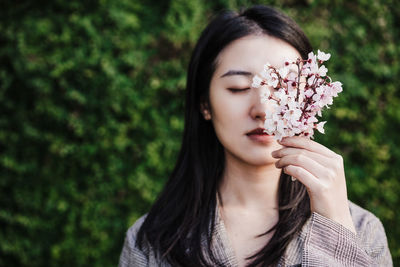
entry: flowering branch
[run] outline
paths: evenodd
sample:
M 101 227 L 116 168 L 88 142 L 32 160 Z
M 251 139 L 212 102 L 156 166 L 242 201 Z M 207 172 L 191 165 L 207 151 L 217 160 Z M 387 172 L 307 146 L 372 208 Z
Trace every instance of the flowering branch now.
M 327 107 L 333 103 L 333 97 L 337 97 L 338 93 L 342 92 L 342 84 L 338 81 L 332 82 L 331 78 L 327 75 L 328 69 L 322 64 L 330 58 L 330 54 L 319 50 L 316 56 L 312 51 L 308 55 L 308 59 L 305 60 L 299 59 L 293 62 L 286 61 L 283 67 L 278 69 L 267 63 L 260 75 L 254 75 L 253 80 L 252 87 L 257 88 L 263 88 L 261 96 L 261 102 L 266 104 L 272 111 L 266 112 L 266 119 L 264 125 L 266 134 L 274 135 L 276 140 L 280 140 L 284 137 L 298 135 L 305 136 L 313 138 L 314 130 L 315 129 L 324 134 L 323 128 L 326 121 L 319 122 L 315 115 L 322 116 L 321 112 L 322 108 Z M 273 93 L 268 89 L 272 87 L 277 90 Z

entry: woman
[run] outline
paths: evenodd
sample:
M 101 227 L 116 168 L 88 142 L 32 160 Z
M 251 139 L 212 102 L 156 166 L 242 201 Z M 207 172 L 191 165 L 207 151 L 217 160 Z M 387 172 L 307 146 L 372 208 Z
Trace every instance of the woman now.
M 348 201 L 342 157 L 327 148 L 307 138 L 295 136 L 278 142 L 263 133 L 262 129 L 268 105 L 260 102 L 260 89 L 251 87 L 252 77 L 261 70 L 266 61 L 279 68 L 286 58 L 305 58 L 312 49 L 308 40 L 298 25 L 285 15 L 269 7 L 255 6 L 241 13 L 225 12 L 214 19 L 203 32 L 194 50 L 188 70 L 185 126 L 181 150 L 174 171 L 149 213 L 138 220 L 128 231 L 120 261 L 120 266 L 288 266 L 296 265 L 309 266 L 392 266 L 392 261 L 382 223 L 373 214 Z M 291 176 L 298 180 L 292 181 Z

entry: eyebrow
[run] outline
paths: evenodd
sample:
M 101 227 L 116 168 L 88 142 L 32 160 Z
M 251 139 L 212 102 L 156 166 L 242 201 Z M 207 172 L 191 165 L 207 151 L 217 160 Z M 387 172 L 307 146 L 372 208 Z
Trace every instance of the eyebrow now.
M 239 75 L 250 76 L 253 74 L 250 72 L 238 70 L 230 70 L 224 74 L 219 78 L 222 78 L 228 76 Z

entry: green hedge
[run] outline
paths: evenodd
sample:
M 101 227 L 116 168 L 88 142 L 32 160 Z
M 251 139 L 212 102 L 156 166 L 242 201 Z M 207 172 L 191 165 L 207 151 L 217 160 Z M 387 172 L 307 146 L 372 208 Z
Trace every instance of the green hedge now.
M 57 1 L 4 1 L 5 7 L 0 10 L 0 164 L 0 266 L 116 266 L 121 249 L 125 231 L 136 219 L 147 211 L 172 169 L 179 149 L 183 123 L 185 75 L 191 51 L 201 31 L 215 12 L 224 8 L 236 8 L 256 3 L 272 4 L 285 11 L 303 27 L 315 47 L 333 54 L 328 66 L 333 79 L 343 81 L 344 91 L 324 117 L 328 120 L 325 135 L 319 135 L 316 139 L 344 156 L 350 199 L 375 213 L 384 223 L 395 264 L 400 262 L 400 213 L 395 212 L 400 203 L 399 192 L 400 139 L 397 133 L 400 120 L 399 73 L 400 7 L 393 1 L 382 0 L 334 1 L 321 0 L 291 1 L 188 0 L 154 1 L 135 0 Z

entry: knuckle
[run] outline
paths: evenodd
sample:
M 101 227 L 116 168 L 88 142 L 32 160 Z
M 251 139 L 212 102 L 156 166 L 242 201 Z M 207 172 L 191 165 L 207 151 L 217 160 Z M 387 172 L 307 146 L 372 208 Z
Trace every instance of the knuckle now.
M 290 172 L 290 170 L 289 166 L 285 166 L 283 169 L 283 170 L 285 173 Z
M 299 157 L 303 158 L 306 157 L 306 152 L 302 150 L 301 150 L 298 152 L 299 154 L 298 153 Z
M 319 188 L 319 191 L 320 193 L 325 195 L 325 193 L 326 195 L 328 191 L 329 193 L 330 187 L 326 184 L 321 184 Z
M 284 172 L 288 174 L 292 174 L 293 170 L 292 172 L 292 167 L 293 166 L 289 165 L 285 167 L 284 168 Z
M 339 154 L 335 154 L 335 159 L 336 157 L 337 161 L 342 163 L 343 161 L 343 157 Z
M 340 163 L 335 163 L 334 166 L 335 170 L 340 170 L 342 168 L 342 164 Z
M 300 154 L 296 154 L 298 155 L 295 155 L 294 159 L 296 163 L 302 162 L 304 159 L 304 155 Z
M 335 155 L 336 159 L 335 163 L 336 161 L 335 167 L 338 169 L 342 168 L 343 165 L 344 167 L 344 160 L 342 156 L 338 154 Z
M 292 172 L 293 176 L 298 177 L 301 173 L 301 172 L 300 168 L 294 167 L 292 167 Z
M 327 170 L 326 175 L 326 177 L 330 180 L 334 180 L 336 176 L 334 171 L 330 170 Z

